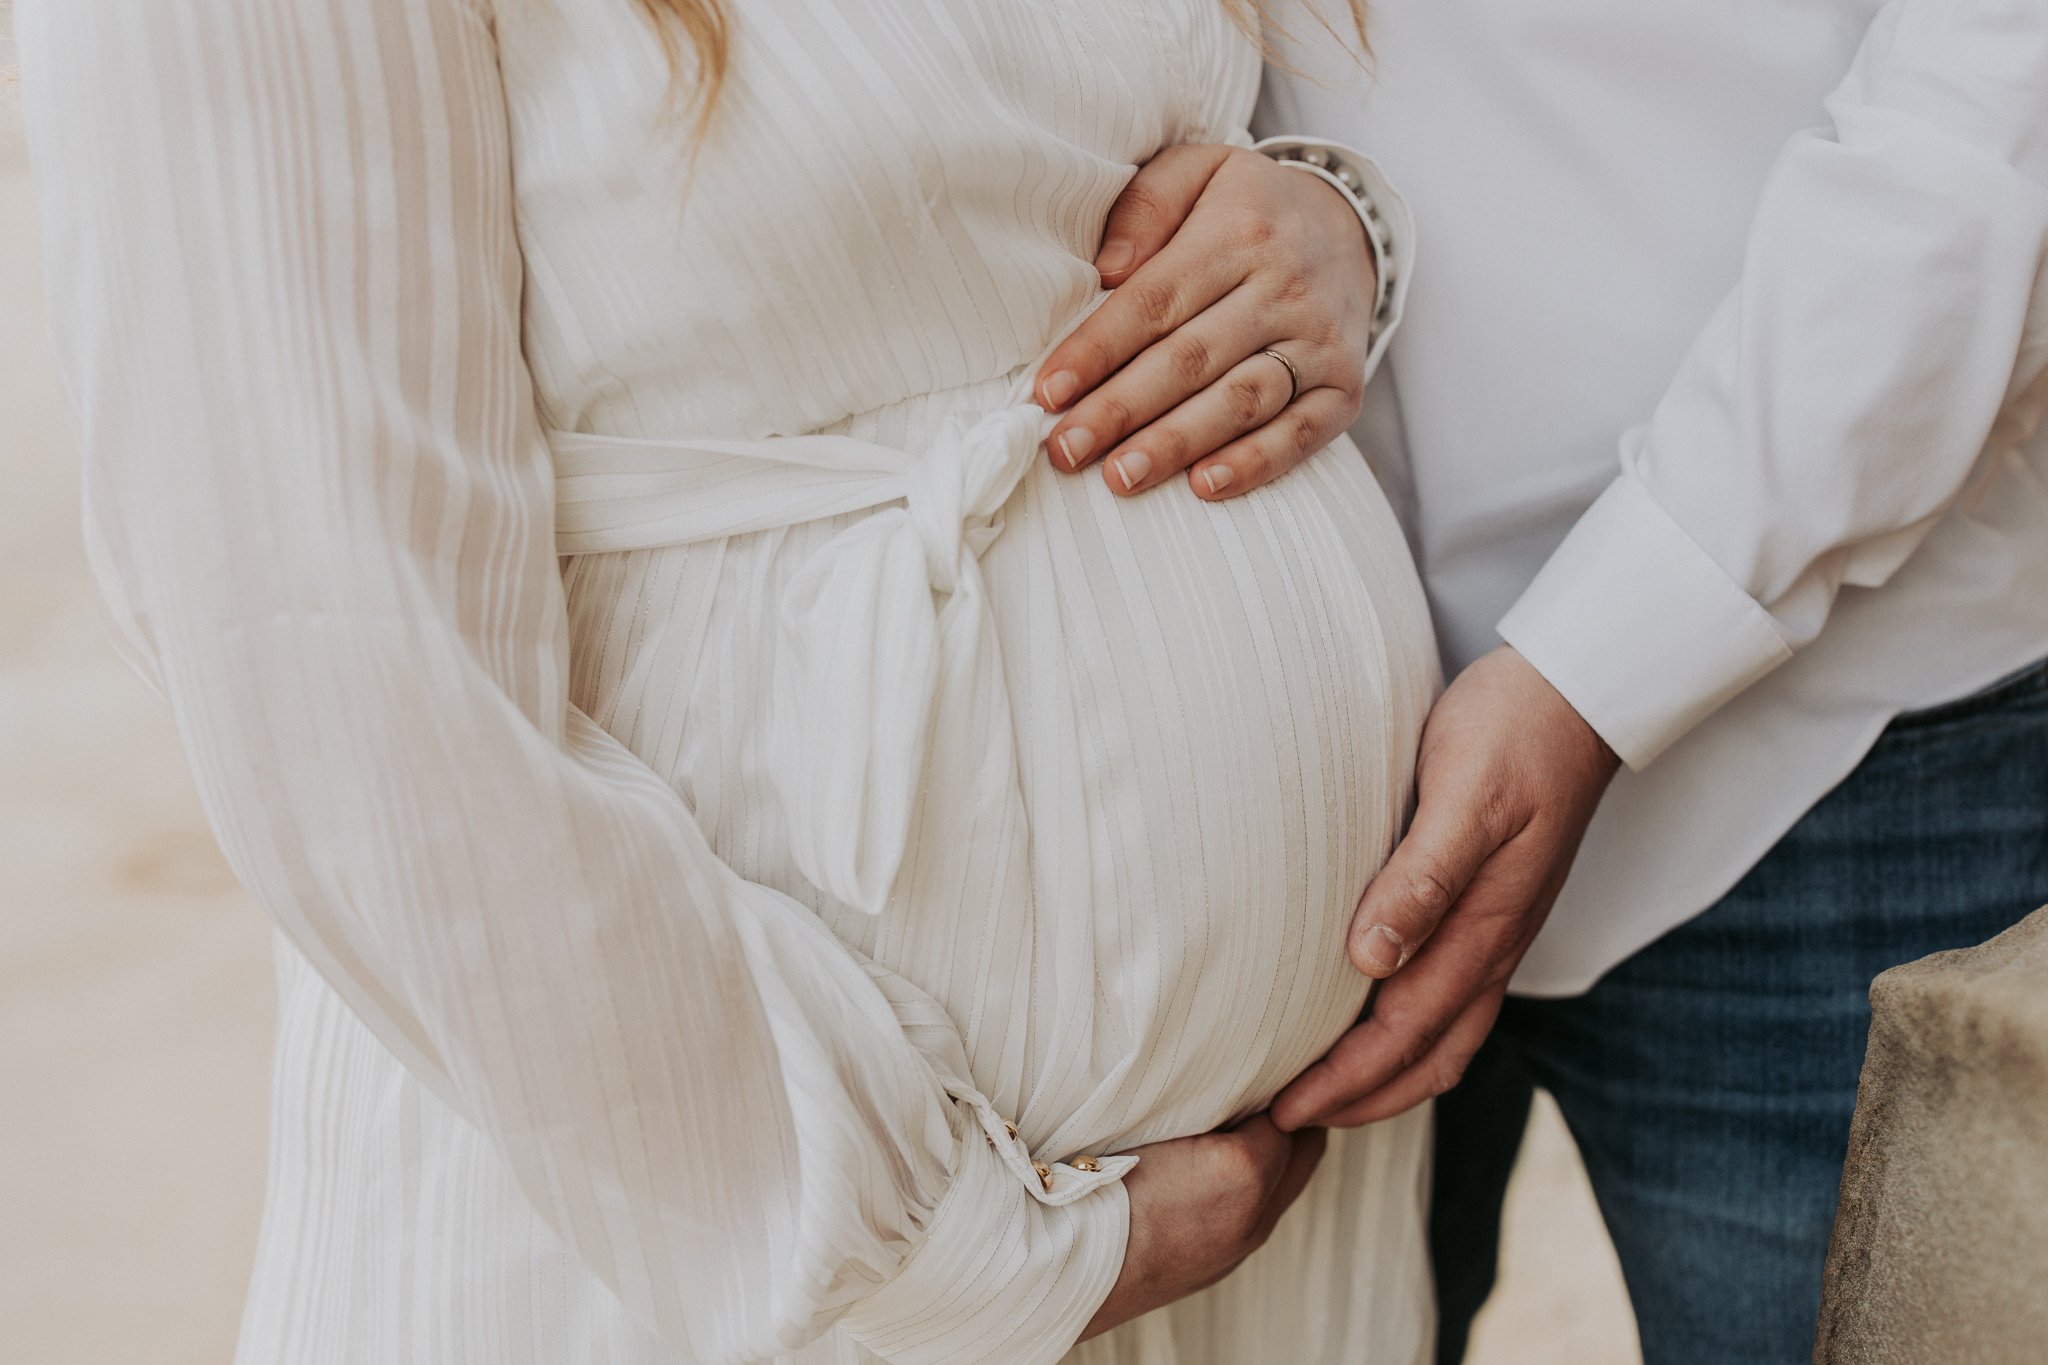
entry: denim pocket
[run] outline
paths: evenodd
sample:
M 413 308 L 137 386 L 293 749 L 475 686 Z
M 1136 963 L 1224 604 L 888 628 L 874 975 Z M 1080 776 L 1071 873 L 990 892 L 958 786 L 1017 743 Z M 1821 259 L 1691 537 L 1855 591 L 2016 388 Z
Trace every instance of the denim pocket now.
M 1888 724 L 1886 733 L 1916 730 L 1968 720 L 2048 697 L 2048 658 L 2043 658 L 1999 679 L 1980 690 L 1944 703 L 1900 713 Z

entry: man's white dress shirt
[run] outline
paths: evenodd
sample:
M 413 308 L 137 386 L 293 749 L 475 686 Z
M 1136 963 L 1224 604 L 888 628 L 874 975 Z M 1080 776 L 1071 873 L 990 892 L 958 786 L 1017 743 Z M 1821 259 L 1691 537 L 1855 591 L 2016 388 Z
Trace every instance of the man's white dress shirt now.
M 1553 916 L 1514 982 L 1522 994 L 1568 994 L 1719 897 L 1860 760 L 1893 714 L 1965 694 L 2048 652 L 2048 290 L 2048 6 L 2034 0 L 1818 0 L 1765 6 L 1690 0 L 1378 0 L 1369 77 L 1309 19 L 1289 21 L 1298 76 L 1270 71 L 1257 126 L 1337 137 L 1370 150 L 1410 200 L 1421 245 L 1405 323 L 1361 434 L 1405 508 L 1449 667 L 1460 667 L 1504 639 L 1522 651 L 1628 764 L 1603 805 Z

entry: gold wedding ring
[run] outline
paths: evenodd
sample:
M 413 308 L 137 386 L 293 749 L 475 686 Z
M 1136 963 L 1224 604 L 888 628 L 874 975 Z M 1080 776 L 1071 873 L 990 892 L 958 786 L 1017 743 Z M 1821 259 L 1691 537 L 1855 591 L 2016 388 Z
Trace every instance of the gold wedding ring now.
M 1290 389 L 1287 399 L 1283 404 L 1283 409 L 1294 401 L 1299 392 L 1299 375 L 1291 361 L 1276 349 L 1264 348 L 1258 354 L 1270 357 L 1282 365 L 1289 377 Z

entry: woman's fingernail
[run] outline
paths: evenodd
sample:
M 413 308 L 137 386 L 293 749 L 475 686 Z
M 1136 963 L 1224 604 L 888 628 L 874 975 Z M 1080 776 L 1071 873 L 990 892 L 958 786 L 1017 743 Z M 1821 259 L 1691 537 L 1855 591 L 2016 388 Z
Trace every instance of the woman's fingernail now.
M 1225 465 L 1218 464 L 1205 467 L 1201 475 L 1209 493 L 1213 495 L 1219 493 L 1231 483 L 1234 477 L 1231 469 Z
M 1075 396 L 1079 388 L 1079 378 L 1071 371 L 1060 370 L 1046 377 L 1041 386 L 1044 397 L 1053 410 L 1063 409 Z
M 1078 469 L 1092 451 L 1096 443 L 1095 435 L 1085 427 L 1071 427 L 1059 434 L 1056 443 L 1068 469 Z
M 1133 491 L 1151 470 L 1151 461 L 1144 452 L 1137 450 L 1128 450 L 1116 457 L 1113 463 L 1126 492 Z
M 1362 955 L 1370 967 L 1380 972 L 1391 972 L 1401 967 L 1404 957 L 1404 946 L 1400 936 L 1383 924 L 1375 924 L 1361 940 Z
M 1096 261 L 1098 273 L 1105 276 L 1118 273 L 1128 267 L 1135 254 L 1133 246 L 1126 241 L 1114 240 L 1104 245 Z

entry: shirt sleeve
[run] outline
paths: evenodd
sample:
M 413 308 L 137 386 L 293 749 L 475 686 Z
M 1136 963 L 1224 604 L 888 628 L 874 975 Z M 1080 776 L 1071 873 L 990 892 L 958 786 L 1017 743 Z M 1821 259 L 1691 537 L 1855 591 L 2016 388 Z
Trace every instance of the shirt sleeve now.
M 507 127 L 489 0 L 22 0 L 15 21 L 45 234 L 52 340 L 86 453 L 87 546 L 124 653 L 168 699 L 214 829 L 239 876 L 300 949 L 418 1077 L 489 1137 L 538 1211 L 632 1310 L 696 1361 L 755 1360 L 788 1351 L 837 1325 L 894 1362 L 1055 1361 L 1068 1350 L 1121 1271 L 1128 1156 L 1042 1177 L 968 1078 L 960 1033 L 931 998 L 857 957 L 805 909 L 718 861 L 679 794 L 568 701 L 568 630 L 553 527 L 553 475 L 521 349 L 521 283 Z
M 1639 768 L 1731 698 L 1818 635 L 1842 586 L 1879 587 L 1908 558 L 1963 490 L 2007 409 L 2039 381 L 2048 358 L 2048 308 L 2041 277 L 2048 246 L 2048 9 L 2036 0 L 1891 0 L 1872 24 L 1849 74 L 1827 102 L 1828 125 L 1791 138 L 1770 175 L 1749 235 L 1742 277 L 1695 343 L 1649 421 L 1623 438 L 1620 471 L 1499 625 L 1501 636 L 1539 668 L 1631 767 Z

